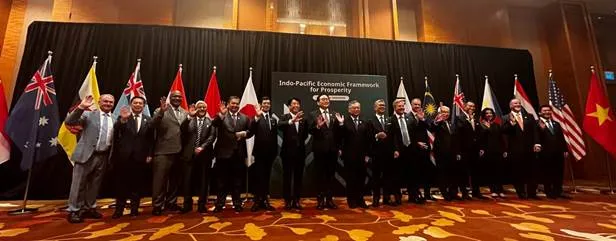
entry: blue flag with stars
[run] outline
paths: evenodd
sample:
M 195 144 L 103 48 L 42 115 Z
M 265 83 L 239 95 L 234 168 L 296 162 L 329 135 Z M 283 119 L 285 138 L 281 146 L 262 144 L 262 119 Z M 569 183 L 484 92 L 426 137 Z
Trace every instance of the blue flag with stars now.
M 12 110 L 6 124 L 5 130 L 15 145 L 18 147 L 22 154 L 21 167 L 22 171 L 31 169 L 34 163 L 42 161 L 58 153 L 57 140 L 57 135 L 60 125 L 58 108 L 56 98 L 56 94 L 51 67 L 51 56 L 50 54 L 41 67 L 36 71 Z

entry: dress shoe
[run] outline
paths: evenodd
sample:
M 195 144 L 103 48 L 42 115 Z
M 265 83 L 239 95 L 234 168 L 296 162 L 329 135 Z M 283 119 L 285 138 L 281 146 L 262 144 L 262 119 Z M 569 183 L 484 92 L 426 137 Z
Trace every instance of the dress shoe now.
M 198 204 L 198 206 L 197 211 L 202 214 L 207 213 L 208 209 L 207 211 L 207 207 L 204 203 L 202 204 Z
M 180 211 L 182 209 L 179 205 L 175 204 L 168 204 L 170 205 L 166 205 L 164 209 L 166 210 L 164 211 L 169 211 L 173 212 L 176 211 Z
M 541 198 L 535 195 L 531 195 L 533 196 L 528 196 L 528 199 L 537 200 L 538 201 L 543 200 Z
M 131 208 L 130 216 L 133 217 L 137 217 L 139 214 L 138 208 L 133 208 L 132 210 Z
M 87 210 L 82 213 L 82 218 L 87 219 L 102 219 L 103 217 L 103 215 L 96 210 L 97 209 L 93 209 L 95 208 Z
M 237 212 L 242 212 L 243 210 L 243 206 L 242 208 L 241 204 L 237 204 L 239 205 L 234 205 L 234 211 Z
M 503 193 L 499 193 L 499 197 L 502 198 L 506 198 L 506 195 Z
M 285 204 L 284 209 L 287 210 L 291 210 L 293 207 L 293 200 L 285 200 Z
M 438 200 L 431 195 L 429 194 L 424 196 L 425 200 L 430 201 L 436 201 Z
M 471 197 L 468 193 L 462 195 L 462 200 L 466 200 L 471 201 L 473 200 Z
M 375 200 L 377 201 L 373 201 L 372 206 L 372 207 L 377 208 L 380 206 L 379 200 Z M 384 203 L 385 205 L 385 202 Z
M 218 213 L 223 211 L 224 207 L 223 205 L 216 205 L 213 211 L 214 213 Z
M 82 223 L 84 221 L 82 217 L 78 211 L 74 211 L 76 212 L 70 212 L 67 217 L 67 221 L 71 223 Z
M 328 198 L 326 202 L 325 206 L 330 209 L 338 209 L 338 207 L 333 200 L 333 198 Z
M 500 197 L 499 196 L 497 193 L 496 193 L 491 193 L 491 197 L 495 199 Z
M 265 199 L 267 200 L 264 200 L 262 204 L 262 208 L 266 210 L 267 211 L 275 211 L 275 208 L 274 207 L 270 205 L 269 200 Z
M 254 203 L 251 208 L 251 210 L 250 208 L 251 212 L 257 212 L 260 208 L 261 205 L 257 203 Z
M 192 205 L 188 206 L 185 205 L 180 211 L 180 213 L 184 214 L 187 213 L 191 212 L 193 209 Z
M 303 207 L 301 205 L 299 200 L 294 200 L 292 203 L 292 208 L 298 210 L 303 210 Z
M 154 208 L 152 211 L 152 215 L 155 216 L 161 216 L 162 214 L 162 209 L 160 208 Z M 132 210 L 131 213 L 132 215 Z
M 119 210 L 117 209 L 115 210 L 112 216 L 112 219 L 117 219 L 123 216 L 123 208 Z
M 478 195 L 473 195 L 474 198 L 481 200 L 487 200 L 488 198 L 480 194 Z
M 557 195 L 558 198 L 569 200 L 573 199 L 571 196 L 563 194 Z
M 325 206 L 325 201 L 321 198 L 319 198 L 317 202 L 317 204 L 316 209 L 319 210 L 324 210 L 326 205 Z
M 360 208 L 367 209 L 369 208 L 367 204 L 366 205 L 365 201 L 361 200 L 357 202 L 357 203 Z

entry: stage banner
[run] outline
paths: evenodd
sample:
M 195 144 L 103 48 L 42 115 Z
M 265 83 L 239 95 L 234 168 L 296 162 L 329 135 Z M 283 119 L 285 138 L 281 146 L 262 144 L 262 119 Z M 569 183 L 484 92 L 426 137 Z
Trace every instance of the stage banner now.
M 361 115 L 365 118 L 374 114 L 373 105 L 374 101 L 381 99 L 385 100 L 388 105 L 387 76 L 369 75 L 331 74 L 315 73 L 272 72 L 272 87 L 271 91 L 272 107 L 273 112 L 279 116 L 288 113 L 287 101 L 293 97 L 300 99 L 302 103 L 302 109 L 306 116 L 317 108 L 316 100 L 319 94 L 326 94 L 330 96 L 330 110 L 346 114 L 349 100 L 358 100 L 361 104 Z M 316 196 L 315 187 L 313 157 L 311 150 L 311 137 L 307 141 L 307 153 L 303 185 L 303 196 Z M 277 158 L 273 166 L 271 181 L 271 194 L 277 198 L 282 193 L 282 167 L 280 158 Z M 339 160 L 336 172 L 336 178 L 339 184 L 334 189 L 337 196 L 344 196 L 346 184 L 344 180 L 345 174 L 342 160 Z M 279 147 L 282 143 L 282 138 L 279 136 Z M 368 169 L 368 176 L 372 175 Z

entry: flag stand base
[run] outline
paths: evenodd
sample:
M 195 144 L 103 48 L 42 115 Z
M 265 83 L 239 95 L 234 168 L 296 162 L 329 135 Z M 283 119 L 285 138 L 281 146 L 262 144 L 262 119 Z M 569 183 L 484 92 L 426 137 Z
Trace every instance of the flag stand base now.
M 23 215 L 34 213 L 38 211 L 38 208 L 24 208 L 20 209 L 8 212 L 7 214 L 10 216 L 14 216 Z

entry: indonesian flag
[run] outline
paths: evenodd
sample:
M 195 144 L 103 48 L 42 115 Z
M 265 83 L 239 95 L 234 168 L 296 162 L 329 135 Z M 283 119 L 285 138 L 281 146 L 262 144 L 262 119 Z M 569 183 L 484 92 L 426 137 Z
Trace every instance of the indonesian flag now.
M 408 96 L 403 83 L 403 79 L 401 78 L 399 86 L 397 93 L 396 98 L 403 99 L 405 100 L 405 113 L 409 113 L 411 110 L 411 105 L 410 100 Z
M 180 91 L 182 96 L 182 102 L 180 105 L 180 107 L 187 111 L 188 111 L 188 104 L 183 84 L 182 75 L 182 64 L 180 64 L 175 78 L 168 95 L 166 100 L 167 104 L 170 104 L 170 101 L 171 93 L 175 91 Z
M 246 115 L 249 119 L 253 119 L 256 115 L 256 109 L 258 105 L 258 101 L 254 87 L 252 79 L 252 69 L 251 71 L 247 83 L 240 102 L 240 112 Z M 247 153 L 247 157 L 246 164 L 249 168 L 254 162 L 254 156 L 253 158 L 252 153 L 254 146 L 254 136 L 246 140 L 248 141 L 246 143 Z
M 515 75 L 514 94 L 515 98 L 520 100 L 522 106 L 526 112 L 533 115 L 535 119 L 538 119 L 538 117 L 535 110 L 532 105 L 529 98 L 528 97 L 519 81 L 517 75 Z
M 207 88 L 204 100 L 206 103 L 208 108 L 207 109 L 207 114 L 210 119 L 213 119 L 215 116 L 220 110 L 221 98 L 218 85 L 217 83 L 216 70 L 215 66 L 209 82 L 208 84 L 208 88 Z
M 8 117 L 8 113 L 5 93 L 2 81 L 0 79 L 0 164 L 4 163 L 10 159 L 10 146 L 9 139 L 4 130 L 6 122 Z
M 92 65 L 79 90 L 78 95 L 74 100 L 75 105 L 70 109 L 69 113 L 73 111 L 81 102 L 84 99 L 88 96 L 93 96 L 93 104 L 87 111 L 93 111 L 99 108 L 100 93 L 99 88 L 97 83 L 96 68 L 97 63 L 95 58 Z M 79 133 L 83 127 L 79 126 L 68 126 L 63 122 L 58 133 L 58 142 L 62 147 L 71 161 L 71 164 L 74 164 L 71 159 L 77 144 L 77 133 Z

